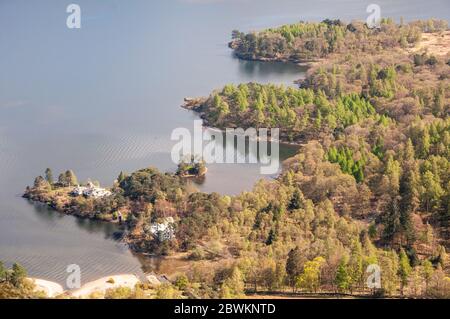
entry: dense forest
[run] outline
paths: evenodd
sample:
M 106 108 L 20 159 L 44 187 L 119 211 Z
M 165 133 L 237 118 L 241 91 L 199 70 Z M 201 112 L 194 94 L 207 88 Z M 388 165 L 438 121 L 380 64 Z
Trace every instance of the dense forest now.
M 177 174 L 164 174 L 151 167 L 129 174 L 121 173 L 111 189 L 113 195 L 102 198 L 70 197 L 70 187 L 77 183 L 75 174 L 68 170 L 55 182 L 50 169 L 26 191 L 25 197 L 50 204 L 59 211 L 117 222 L 120 213 L 129 229 L 127 241 L 134 250 L 151 254 L 168 255 L 183 252 L 192 263 L 191 270 L 175 278 L 161 295 L 194 298 L 238 298 L 253 293 L 334 293 L 359 295 L 450 298 L 449 263 L 445 252 L 449 249 L 450 188 L 450 121 L 450 57 L 411 50 L 420 40 L 423 32 L 439 35 L 447 26 L 446 22 L 433 20 L 399 25 L 385 19 L 379 29 L 371 29 L 359 22 L 349 24 L 328 20 L 321 23 L 303 23 L 247 34 L 234 31 L 231 46 L 240 58 L 289 61 L 322 59 L 310 68 L 305 79 L 296 87 L 253 83 L 225 86 L 194 107 L 209 125 L 220 128 L 235 127 L 280 127 L 282 139 L 300 145 L 299 154 L 287 161 L 283 172 L 276 180 L 260 180 L 252 191 L 233 196 L 199 193 Z M 374 264 L 381 268 L 381 289 L 367 288 L 367 267 Z M 152 224 L 166 222 L 170 216 L 173 221 L 174 236 L 169 239 L 152 231 Z
M 422 32 L 437 32 L 447 30 L 447 21 L 438 20 L 418 21 L 396 25 L 392 19 L 382 19 L 379 28 L 368 28 L 365 23 L 356 21 L 347 24 L 339 20 L 331 20 L 327 19 L 319 23 L 313 23 L 303 22 L 269 29 L 259 32 L 253 32 L 246 34 L 236 30 L 232 34 L 232 41 L 229 45 L 235 52 L 238 57 L 244 59 L 270 61 L 287 61 L 302 62 L 320 59 L 334 53 L 353 53 L 357 51 L 372 53 L 376 53 L 383 49 L 390 49 L 407 46 L 420 42 Z

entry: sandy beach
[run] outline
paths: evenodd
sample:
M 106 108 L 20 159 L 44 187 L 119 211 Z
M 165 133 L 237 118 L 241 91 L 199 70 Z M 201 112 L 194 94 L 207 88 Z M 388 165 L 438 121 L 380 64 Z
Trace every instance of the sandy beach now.
M 81 288 L 68 292 L 69 296 L 77 298 L 84 298 L 88 297 L 93 293 L 99 293 L 104 294 L 108 289 L 122 287 L 126 287 L 134 289 L 135 285 L 141 281 L 134 275 L 128 274 L 121 275 L 109 276 L 84 284 Z
M 64 293 L 64 289 L 60 284 L 53 282 L 41 279 L 33 278 L 29 278 L 35 285 L 36 286 L 35 290 L 40 292 L 44 292 L 48 297 L 53 298 Z
M 123 274 L 121 275 L 108 276 L 97 280 L 86 283 L 81 288 L 73 290 L 65 291 L 62 285 L 55 282 L 45 280 L 36 278 L 29 278 L 35 285 L 35 291 L 45 293 L 47 297 L 52 298 L 65 294 L 70 297 L 77 298 L 88 298 L 91 294 L 96 293 L 104 294 L 108 289 L 122 287 L 126 287 L 134 289 L 136 284 L 141 282 L 135 275 L 129 274 Z

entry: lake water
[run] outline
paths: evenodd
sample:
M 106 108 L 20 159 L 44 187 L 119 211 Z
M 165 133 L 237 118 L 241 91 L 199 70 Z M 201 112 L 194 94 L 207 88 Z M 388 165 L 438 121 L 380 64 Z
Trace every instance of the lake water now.
M 56 175 L 62 170 L 73 169 L 81 181 L 90 178 L 109 185 L 121 170 L 130 171 L 153 165 L 164 171 L 173 171 L 176 165 L 170 160 L 170 151 L 175 142 L 169 140 L 173 129 L 181 127 L 192 129 L 196 115 L 179 107 L 186 96 L 204 96 L 228 83 L 255 82 L 272 82 L 292 85 L 293 81 L 303 76 L 304 69 L 293 65 L 239 61 L 233 57 L 227 46 L 232 29 L 246 31 L 303 20 L 319 21 L 325 18 L 366 19 L 366 6 L 374 1 L 235 0 L 168 0 L 154 1 L 76 0 L 82 10 L 82 29 L 70 31 L 66 26 L 66 3 L 58 0 L 44 0 L 33 2 L 22 0 L 0 0 L 0 259 L 9 264 L 19 262 L 28 268 L 30 275 L 64 283 L 66 265 L 75 264 L 81 265 L 83 282 L 112 274 L 141 272 L 141 264 L 120 241 L 115 226 L 60 215 L 39 205 L 32 205 L 20 197 L 24 188 L 47 167 L 51 167 Z M 248 189 L 261 177 L 258 165 L 217 165 L 209 165 L 208 177 L 200 187 L 202 191 L 235 194 Z M 379 1 L 383 15 L 407 20 L 433 17 L 449 19 L 450 5 L 447 0 Z M 293 149 L 283 148 L 283 155 L 291 154 Z

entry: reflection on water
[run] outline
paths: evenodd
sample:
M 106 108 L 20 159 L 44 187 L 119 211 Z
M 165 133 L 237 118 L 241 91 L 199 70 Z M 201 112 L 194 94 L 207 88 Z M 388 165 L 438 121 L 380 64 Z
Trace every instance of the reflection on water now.
M 205 150 L 205 145 L 209 143 L 214 143 L 214 147 L 209 150 L 214 150 L 212 155 L 215 156 L 215 149 L 223 150 L 223 155 L 218 157 L 224 159 L 223 164 L 219 162 L 207 163 L 208 171 L 207 175 L 201 179 L 193 179 L 192 181 L 201 191 L 208 192 L 216 192 L 229 195 L 236 195 L 244 191 L 250 191 L 258 180 L 262 178 L 272 178 L 276 176 L 282 171 L 282 162 L 298 153 L 299 146 L 295 145 L 283 143 L 279 143 L 279 157 L 272 156 L 272 143 L 267 143 L 267 150 L 261 148 L 261 143 L 255 140 L 251 140 L 244 135 L 237 133 L 227 134 L 218 130 L 206 128 L 203 133 L 208 137 L 208 142 L 204 142 L 203 150 Z M 269 166 L 271 164 L 261 164 L 260 158 L 266 156 L 272 162 L 278 160 L 279 164 L 278 172 L 270 175 L 261 175 L 261 168 Z M 232 147 L 234 152 L 234 162 L 239 164 L 228 163 L 226 154 L 230 147 L 227 140 L 232 141 L 234 138 L 234 143 Z M 245 147 L 237 147 L 241 142 L 241 146 L 245 145 Z
M 250 61 L 242 60 L 235 58 L 237 61 L 239 68 L 238 67 L 239 72 L 242 77 L 258 77 L 270 79 L 279 79 L 280 76 L 285 77 L 293 76 L 294 77 L 300 78 L 303 73 L 308 69 L 304 66 L 297 65 L 292 63 L 270 62 Z
M 19 198 L 17 205 L 19 211 L 2 214 L 2 218 L 8 221 L 10 229 L 5 228 L 3 223 L 0 235 L 0 260 L 4 260 L 10 267 L 12 262 L 19 262 L 27 268 L 30 276 L 56 281 L 64 285 L 68 274 L 66 270 L 68 265 L 75 264 L 81 267 L 82 283 L 97 279 L 102 275 L 110 275 L 126 273 L 133 273 L 142 277 L 141 264 L 122 241 L 124 231 L 116 225 L 109 223 L 78 218 L 61 214 L 50 209 L 45 204 L 38 204 Z M 16 233 L 15 237 L 11 237 L 11 232 Z
M 81 30 L 68 30 L 65 23 L 66 15 L 65 9 L 52 0 L 40 0 L 39 5 L 30 1 L 0 1 L 0 70 L 0 204 L 0 259 L 7 263 L 20 262 L 29 270 L 30 275 L 65 283 L 67 264 L 75 263 L 81 265 L 83 282 L 112 274 L 141 272 L 139 260 L 129 252 L 120 240 L 121 230 L 113 225 L 79 219 L 50 211 L 44 206 L 32 205 L 18 196 L 32 180 L 50 166 L 56 174 L 67 169 L 73 169 L 81 180 L 92 178 L 109 186 L 121 170 L 129 172 L 153 165 L 164 171 L 175 171 L 176 165 L 170 161 L 170 150 L 175 143 L 170 140 L 171 133 L 176 127 L 191 128 L 196 117 L 179 107 L 185 96 L 204 96 L 228 83 L 257 82 L 271 82 L 289 85 L 303 76 L 304 68 L 295 65 L 241 61 L 233 58 L 226 45 L 232 29 L 249 30 L 271 25 L 302 20 L 333 18 L 366 18 L 366 5 L 359 0 L 347 0 L 337 6 L 333 0 L 312 1 L 300 0 L 263 0 L 242 2 L 226 1 L 133 0 L 120 5 L 120 10 L 116 10 L 118 1 L 82 0 L 78 2 L 88 16 Z M 234 194 L 250 189 L 261 176 L 258 165 L 208 164 L 208 175 L 199 187 L 201 191 Z M 448 0 L 408 0 L 396 1 L 380 0 L 385 16 L 404 17 L 409 20 L 421 17 L 449 18 Z M 282 159 L 289 156 L 290 148 L 281 147 Z
M 74 217 L 73 220 L 76 225 L 80 230 L 85 231 L 89 233 L 96 234 L 102 234 L 104 239 L 112 239 L 116 241 L 120 241 L 123 237 L 124 229 L 115 224 L 83 218 Z M 27 201 L 27 202 L 35 213 L 38 218 L 45 223 L 56 225 L 59 220 L 67 219 L 67 216 L 61 213 L 55 211 L 49 208 L 46 204 Z

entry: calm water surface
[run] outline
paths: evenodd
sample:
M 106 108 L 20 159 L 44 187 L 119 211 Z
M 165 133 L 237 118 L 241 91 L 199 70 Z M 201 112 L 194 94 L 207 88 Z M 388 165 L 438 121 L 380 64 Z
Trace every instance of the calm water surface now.
M 83 282 L 112 274 L 141 272 L 141 264 L 120 241 L 120 236 L 115 226 L 73 218 L 55 213 L 39 205 L 32 205 L 19 197 L 25 187 L 47 167 L 52 167 L 55 173 L 68 168 L 73 169 L 81 180 L 92 178 L 109 185 L 122 169 L 129 172 L 144 167 L 155 166 L 164 171 L 172 171 L 176 168 L 170 159 L 172 129 L 180 127 L 192 128 L 195 115 L 178 107 L 186 96 L 203 96 L 227 83 L 237 83 L 253 81 L 289 84 L 303 76 L 304 70 L 297 66 L 272 63 L 245 62 L 233 58 L 227 46 L 231 30 L 238 29 L 245 31 L 302 20 L 321 20 L 325 18 L 366 19 L 365 7 L 372 1 L 236 0 L 223 1 L 193 0 L 148 1 L 76 0 L 82 9 L 82 29 L 67 30 L 65 8 L 68 3 L 56 0 L 27 1 L 23 0 L 0 0 L 0 259 L 8 264 L 19 262 L 28 268 L 31 275 L 64 283 L 66 266 L 73 263 L 81 265 Z M 210 165 L 207 179 L 199 188 L 204 191 L 234 194 L 249 189 L 261 177 L 257 165 Z M 445 0 L 415 1 L 379 1 L 383 15 L 408 19 L 435 17 L 449 19 L 449 2 Z M 287 156 L 293 151 L 286 147 L 282 152 Z

